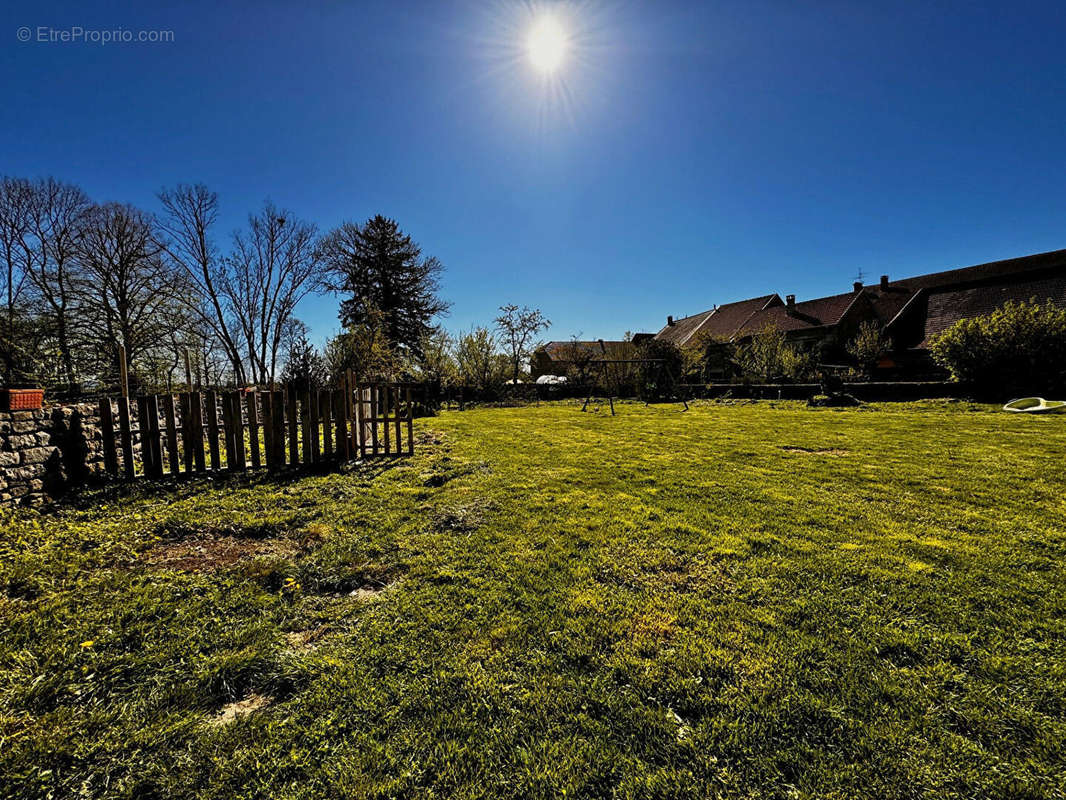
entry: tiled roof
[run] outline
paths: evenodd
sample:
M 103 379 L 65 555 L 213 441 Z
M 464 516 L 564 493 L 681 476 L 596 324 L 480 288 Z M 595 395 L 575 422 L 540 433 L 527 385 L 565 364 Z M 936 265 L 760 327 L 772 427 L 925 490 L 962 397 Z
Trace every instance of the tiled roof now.
M 545 343 L 541 348 L 552 361 L 568 361 L 572 359 L 576 347 L 583 357 L 592 359 L 609 358 L 623 358 L 628 357 L 634 347 L 632 343 L 627 341 L 604 341 L 605 357 L 599 341 L 571 341 L 553 341 Z
M 736 333 L 742 336 L 754 335 L 770 327 L 786 332 L 836 324 L 859 295 L 856 291 L 796 303 L 791 309 L 786 305 L 769 307 L 752 315 Z
M 715 309 L 710 309 L 701 313 L 674 320 L 672 324 L 667 324 L 654 336 L 657 340 L 671 342 L 681 347 L 694 335 L 699 327 L 710 317 L 714 314 Z
M 1066 268 L 1066 249 L 948 270 L 889 282 L 889 287 L 899 287 L 914 290 L 921 288 L 928 289 L 1000 278 L 1015 277 L 1030 271 L 1053 269 L 1057 267 Z
M 926 297 L 926 308 L 924 338 L 918 347 L 927 348 L 931 339 L 959 320 L 989 314 L 1009 301 L 1022 302 L 1034 298 L 1043 303 L 1049 300 L 1059 307 L 1066 307 L 1066 268 L 1055 274 L 1042 273 L 1027 280 L 999 281 L 991 283 L 972 284 L 963 288 L 931 290 Z
M 716 338 L 730 339 L 752 315 L 769 306 L 782 303 L 778 295 L 775 293 L 763 296 L 725 304 L 689 317 L 674 321 L 674 325 L 667 325 L 656 335 L 656 339 L 674 342 L 680 346 L 687 344 L 696 335 L 708 335 Z

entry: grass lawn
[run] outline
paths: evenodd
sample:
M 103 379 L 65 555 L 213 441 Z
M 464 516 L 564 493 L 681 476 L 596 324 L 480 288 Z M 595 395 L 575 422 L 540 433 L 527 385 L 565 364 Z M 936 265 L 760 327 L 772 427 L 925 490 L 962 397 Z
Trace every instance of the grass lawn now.
M 1066 417 L 1023 418 L 961 403 L 929 403 L 835 411 L 785 403 L 704 404 L 693 407 L 622 405 L 616 418 L 566 405 L 452 412 L 417 423 L 414 459 L 285 482 L 256 478 L 109 497 L 87 510 L 0 516 L 0 792 L 6 797 L 381 797 L 1066 798 Z

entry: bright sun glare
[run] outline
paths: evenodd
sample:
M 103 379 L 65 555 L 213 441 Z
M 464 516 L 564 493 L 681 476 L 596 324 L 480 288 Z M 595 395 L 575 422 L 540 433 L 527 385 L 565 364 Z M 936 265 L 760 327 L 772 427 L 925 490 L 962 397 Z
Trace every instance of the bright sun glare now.
M 546 74 L 554 72 L 563 62 L 567 47 L 567 38 L 564 30 L 557 20 L 550 16 L 545 16 L 536 21 L 529 35 L 527 42 L 527 47 L 530 59 L 534 67 L 539 71 Z

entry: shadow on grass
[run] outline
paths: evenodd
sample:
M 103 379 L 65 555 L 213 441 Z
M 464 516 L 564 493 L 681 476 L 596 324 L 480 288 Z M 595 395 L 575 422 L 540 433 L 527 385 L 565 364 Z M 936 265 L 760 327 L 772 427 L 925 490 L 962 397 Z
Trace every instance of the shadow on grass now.
M 338 468 L 334 465 L 273 471 L 261 469 L 238 472 L 220 471 L 151 480 L 141 477 L 131 480 L 121 480 L 88 484 L 72 489 L 41 510 L 45 513 L 66 509 L 85 510 L 101 504 L 123 499 L 153 498 L 166 495 L 178 499 L 194 496 L 208 488 L 234 490 L 255 487 L 284 487 L 308 478 L 336 474 L 352 476 L 362 482 L 371 481 L 408 461 L 406 456 L 394 456 L 370 461 L 352 462 Z

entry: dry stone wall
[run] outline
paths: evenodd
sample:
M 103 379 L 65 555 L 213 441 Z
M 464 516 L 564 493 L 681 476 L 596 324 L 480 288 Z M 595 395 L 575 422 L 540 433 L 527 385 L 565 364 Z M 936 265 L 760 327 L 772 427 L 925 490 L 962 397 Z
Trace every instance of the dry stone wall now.
M 98 405 L 82 403 L 34 410 L 0 411 L 0 506 L 21 505 L 38 506 L 78 485 L 102 475 L 104 467 L 102 438 Z

